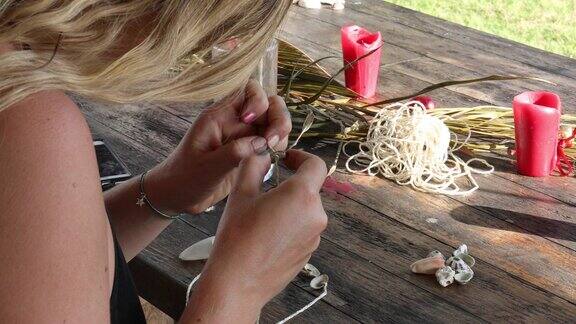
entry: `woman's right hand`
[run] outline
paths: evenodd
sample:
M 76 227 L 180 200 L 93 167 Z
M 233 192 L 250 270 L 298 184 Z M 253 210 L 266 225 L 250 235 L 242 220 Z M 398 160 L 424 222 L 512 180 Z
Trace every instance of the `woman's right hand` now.
M 317 249 L 320 241 L 320 235 L 327 225 L 327 218 L 322 205 L 319 192 L 327 173 L 325 162 L 313 155 L 302 151 L 291 150 L 287 153 L 285 164 L 296 173 L 276 188 L 265 193 L 261 193 L 262 181 L 270 165 L 270 155 L 254 156 L 242 162 L 237 184 L 229 196 L 227 205 L 218 228 L 212 253 L 194 290 L 191 302 L 182 319 L 183 323 L 201 320 L 211 322 L 241 322 L 254 323 L 262 307 L 285 287 L 298 273 L 308 261 L 313 251 Z

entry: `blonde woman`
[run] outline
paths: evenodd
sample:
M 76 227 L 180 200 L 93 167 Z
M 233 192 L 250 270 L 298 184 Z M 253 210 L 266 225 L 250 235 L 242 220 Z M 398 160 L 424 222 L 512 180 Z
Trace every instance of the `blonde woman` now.
M 291 126 L 287 107 L 278 96 L 267 97 L 261 87 L 246 79 L 289 8 L 289 0 L 0 0 L 0 321 L 8 323 L 136 323 L 145 321 L 126 264 L 170 223 L 168 216 L 184 212 L 197 213 L 230 195 L 218 229 L 214 249 L 180 322 L 254 323 L 263 305 L 287 285 L 319 245 L 319 236 L 327 223 L 318 193 L 327 170 L 322 160 L 301 151 L 288 151 L 285 163 L 296 173 L 277 188 L 262 194 L 261 182 L 270 164 L 268 147 L 284 150 Z M 143 175 L 102 194 L 91 135 L 83 116 L 67 93 L 118 103 L 147 102 L 196 102 L 232 93 L 227 99 L 203 112 L 176 149 L 165 161 Z M 225 57 L 214 61 L 210 56 L 211 47 L 234 37 L 241 45 Z M 141 184 L 147 199 L 142 200 Z

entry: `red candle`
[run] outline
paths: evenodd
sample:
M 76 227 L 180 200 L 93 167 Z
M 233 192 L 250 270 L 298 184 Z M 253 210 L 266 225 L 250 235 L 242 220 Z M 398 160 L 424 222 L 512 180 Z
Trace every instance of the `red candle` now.
M 361 96 L 367 98 L 373 97 L 376 92 L 381 54 L 381 48 L 382 40 L 380 32 L 372 33 L 358 26 L 346 26 L 341 29 L 342 51 L 345 65 L 378 48 L 374 53 L 360 60 L 345 70 L 345 82 L 347 87 Z
M 513 109 L 515 128 L 515 136 L 517 169 L 520 174 L 535 177 L 548 176 L 555 167 L 557 158 L 557 148 L 559 128 L 561 112 L 561 105 L 560 98 L 554 93 L 539 91 L 541 92 L 525 92 L 515 97 L 513 103 Z

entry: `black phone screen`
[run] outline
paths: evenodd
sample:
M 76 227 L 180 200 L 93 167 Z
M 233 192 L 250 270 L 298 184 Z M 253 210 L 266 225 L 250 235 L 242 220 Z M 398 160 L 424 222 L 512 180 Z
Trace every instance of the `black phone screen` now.
M 130 176 L 130 173 L 124 165 L 102 141 L 95 141 L 94 143 L 101 180 L 117 179 Z

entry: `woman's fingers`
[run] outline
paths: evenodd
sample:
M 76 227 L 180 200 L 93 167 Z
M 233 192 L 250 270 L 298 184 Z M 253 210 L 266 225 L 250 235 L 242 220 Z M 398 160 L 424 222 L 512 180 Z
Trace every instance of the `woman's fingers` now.
M 285 102 L 280 96 L 275 95 L 268 98 L 269 106 L 266 117 L 266 128 L 264 132 L 264 136 L 267 140 L 269 146 L 278 150 L 284 150 L 287 142 L 287 138 L 292 128 L 291 117 Z
M 316 191 L 320 190 L 327 176 L 327 170 L 325 162 L 317 156 L 300 150 L 288 150 L 284 161 L 285 165 L 290 169 L 297 172 L 289 179 L 292 181 L 297 181 L 308 184 L 310 189 Z
M 231 195 L 232 200 L 237 194 L 243 197 L 250 197 L 257 196 L 261 191 L 263 180 L 271 165 L 270 157 L 267 153 L 266 155 L 254 155 L 242 161 L 240 165 L 240 168 L 234 191 Z
M 251 124 L 262 116 L 265 116 L 269 106 L 268 98 L 265 92 L 261 86 L 257 82 L 253 80 L 249 80 L 245 88 L 244 102 L 241 109 L 240 115 L 240 119 L 243 123 L 247 124 Z

